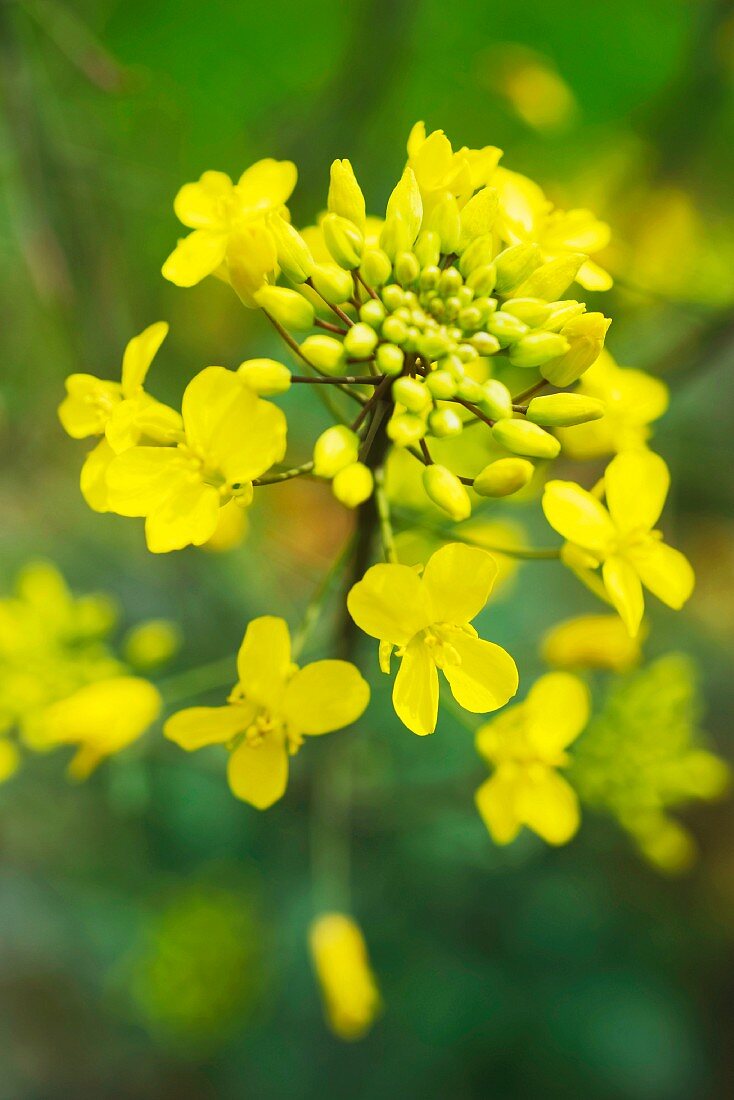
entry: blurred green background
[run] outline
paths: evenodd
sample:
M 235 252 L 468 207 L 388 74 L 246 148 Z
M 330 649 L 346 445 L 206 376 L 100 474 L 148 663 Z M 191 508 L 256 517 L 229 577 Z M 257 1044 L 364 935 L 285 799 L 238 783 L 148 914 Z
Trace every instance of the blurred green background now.
M 0 5 L 0 343 L 0 579 L 4 593 L 27 558 L 52 558 L 76 591 L 108 590 L 121 601 L 128 624 L 149 617 L 175 618 L 186 632 L 177 670 L 235 652 L 248 618 L 268 611 L 296 621 L 349 523 L 327 492 L 306 483 L 279 487 L 255 507 L 249 541 L 229 554 L 149 555 L 138 524 L 89 512 L 77 491 L 82 449 L 63 436 L 55 412 L 67 373 L 80 370 L 116 378 L 125 341 L 156 319 L 173 326 L 151 376 L 155 395 L 174 401 L 201 366 L 279 352 L 259 322 L 216 279 L 180 292 L 158 274 L 179 230 L 170 205 L 179 185 L 214 167 L 235 175 L 264 155 L 295 159 L 301 175 L 292 206 L 296 223 L 309 222 L 324 204 L 331 158 L 350 156 L 374 212 L 380 211 L 404 160 L 406 135 L 416 118 L 445 129 L 456 145 L 499 144 L 508 166 L 534 176 L 561 205 L 589 205 L 614 225 L 609 265 L 619 280 L 601 307 L 615 318 L 608 345 L 619 361 L 666 376 L 674 396 L 654 443 L 672 467 L 675 498 L 669 528 L 697 567 L 699 589 L 684 616 L 653 608 L 649 656 L 685 649 L 699 664 L 707 730 L 723 756 L 733 758 L 734 504 L 734 98 L 734 8 L 719 0 L 615 0 L 615 4 L 398 0 L 245 3 L 184 0 L 5 0 Z M 298 761 L 286 799 L 262 815 L 231 798 L 217 753 L 188 757 L 154 732 L 79 788 L 67 784 L 59 756 L 32 758 L 0 794 L 0 1099 L 57 1100 L 68 1097 L 215 1098 L 574 1096 L 644 1100 L 731 1096 L 734 1092 L 734 815 L 730 802 L 694 810 L 684 817 L 701 843 L 700 862 L 686 878 L 666 879 L 643 863 L 614 824 L 588 813 L 578 838 L 558 852 L 525 838 L 506 850 L 493 847 L 469 797 L 486 774 L 467 733 L 446 717 L 434 738 L 418 740 L 398 727 L 370 647 L 365 653 L 376 697 L 349 750 L 360 784 L 352 817 L 354 909 L 366 933 L 386 1004 L 385 1014 L 362 1044 L 343 1045 L 325 1030 L 304 942 L 312 905 L 309 877 L 308 788 L 329 748 L 319 740 Z M 493 636 L 514 654 L 528 681 L 539 669 L 536 640 L 553 620 L 597 607 L 560 568 L 530 562 L 492 613 Z M 310 393 L 289 398 L 292 455 L 303 459 L 324 414 Z M 328 653 L 328 622 L 314 638 L 309 657 Z M 543 78 L 517 81 L 526 65 Z

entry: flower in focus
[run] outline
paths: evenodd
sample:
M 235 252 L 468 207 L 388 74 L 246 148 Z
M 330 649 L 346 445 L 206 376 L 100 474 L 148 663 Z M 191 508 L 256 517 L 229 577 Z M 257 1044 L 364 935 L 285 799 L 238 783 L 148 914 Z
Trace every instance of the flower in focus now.
M 523 826 L 530 828 L 549 844 L 560 845 L 570 840 L 579 827 L 580 819 L 577 796 L 568 781 L 556 771 L 570 762 L 566 749 L 580 734 L 588 722 L 589 712 L 588 691 L 582 681 L 568 673 L 554 672 L 541 677 L 533 686 L 524 702 L 514 705 L 501 715 L 479 728 L 476 739 L 477 749 L 494 768 L 493 775 L 476 791 L 476 803 L 482 818 L 496 843 L 505 844 L 512 841 Z
M 330 912 L 321 914 L 312 922 L 309 931 L 309 942 L 313 963 L 321 988 L 327 1021 L 332 1031 L 340 1038 L 347 1041 L 359 1040 L 368 1032 L 381 1008 L 381 1001 L 362 931 L 353 919 L 342 913 Z
M 436 728 L 439 698 L 438 669 L 444 673 L 456 701 L 469 712 L 484 713 L 499 709 L 515 694 L 518 684 L 517 668 L 511 656 L 497 644 L 479 638 L 470 621 L 485 607 L 498 571 L 494 560 L 487 551 L 452 542 L 431 555 L 421 575 L 415 569 L 399 564 L 377 564 L 348 592 L 347 608 L 358 627 L 380 641 L 379 655 L 381 671 L 389 674 L 392 651 L 396 648 L 400 663 L 393 690 L 393 704 L 399 719 L 418 736 L 432 733 Z
M 549 524 L 568 541 L 563 551 L 563 559 L 578 575 L 616 608 L 631 635 L 637 635 L 644 611 L 643 585 L 671 608 L 680 609 L 691 594 L 694 584 L 693 570 L 683 554 L 663 542 L 660 532 L 653 529 L 663 509 L 669 486 L 669 473 L 664 460 L 649 451 L 641 450 L 619 454 L 607 466 L 604 477 L 605 508 L 596 497 L 573 482 L 553 480 L 547 483 L 543 498 L 543 508 Z M 594 570 L 600 566 L 602 589 Z
M 546 663 L 556 668 L 565 670 L 586 669 L 606 669 L 617 672 L 627 671 L 641 660 L 640 633 L 632 638 L 621 619 L 615 614 L 580 615 L 559 623 L 547 632 L 542 641 L 542 656 Z
M 490 182 L 496 167 L 502 155 L 502 150 L 491 145 L 477 151 L 464 147 L 455 152 L 443 130 L 434 130 L 428 136 L 423 121 L 416 123 L 411 130 L 407 143 L 408 159 L 407 164 L 413 170 L 420 189 L 426 215 L 430 213 L 437 203 L 448 195 L 453 195 L 461 206 L 469 199 L 474 191 Z
M 108 504 L 119 515 L 145 517 L 147 547 L 154 553 L 168 552 L 191 544 L 199 546 L 211 538 L 217 527 L 220 509 L 233 499 L 246 506 L 252 500 L 252 481 L 284 457 L 286 442 L 286 419 L 279 407 L 257 397 L 236 374 L 219 366 L 205 368 L 188 384 L 182 400 L 184 439 L 177 447 L 135 446 L 112 459 L 107 472 Z
M 164 734 L 188 752 L 211 744 L 225 744 L 229 750 L 228 779 L 233 795 L 260 809 L 266 809 L 283 796 L 286 787 L 289 767 L 288 758 L 299 750 L 305 736 L 325 734 L 352 724 L 363 714 L 369 700 L 369 687 L 354 665 L 340 660 L 320 660 L 300 668 L 292 662 L 289 631 L 284 619 L 264 615 L 248 625 L 237 659 L 238 681 L 225 706 L 188 708 L 170 717 L 164 725 Z
M 197 182 L 185 184 L 174 199 L 174 211 L 181 222 L 193 231 L 180 241 L 163 265 L 162 272 L 165 278 L 182 287 L 190 287 L 221 268 L 236 288 L 238 281 L 244 280 L 246 290 L 251 294 L 264 280 L 266 273 L 275 268 L 277 258 L 274 240 L 264 224 L 267 215 L 280 211 L 287 202 L 295 186 L 297 175 L 296 166 L 288 161 L 264 159 L 250 166 L 234 185 L 227 173 L 207 170 Z

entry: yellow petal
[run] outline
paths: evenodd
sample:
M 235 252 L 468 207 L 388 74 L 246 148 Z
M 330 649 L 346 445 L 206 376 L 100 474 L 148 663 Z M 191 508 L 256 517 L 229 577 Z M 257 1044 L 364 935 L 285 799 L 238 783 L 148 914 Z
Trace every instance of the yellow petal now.
M 282 738 L 270 733 L 260 743 L 252 745 L 245 740 L 230 754 L 227 771 L 230 788 L 236 797 L 251 804 L 258 809 L 264 810 L 281 798 L 286 788 L 288 775 L 288 754 Z
M 240 484 L 256 479 L 284 457 L 286 450 L 287 420 L 281 409 L 269 401 L 257 399 L 253 405 L 249 394 L 244 389 L 221 419 L 207 454 L 208 460 L 222 472 L 229 484 Z
M 580 815 L 577 795 L 566 780 L 551 768 L 536 764 L 518 787 L 517 800 L 518 815 L 524 823 L 549 844 L 560 845 L 567 843 L 577 831 L 580 823 Z
M 167 322 L 159 322 L 151 325 L 128 342 L 123 357 L 121 380 L 123 395 L 128 397 L 134 394 L 138 388 L 143 386 L 149 367 L 169 330 Z
M 102 439 L 93 450 L 88 453 L 81 470 L 80 486 L 83 497 L 90 508 L 95 511 L 101 513 L 108 511 L 107 471 L 115 454 L 105 439 Z
M 417 123 L 413 128 L 408 140 L 408 148 L 411 165 L 422 188 L 429 191 L 442 186 L 452 166 L 453 154 L 451 143 L 442 130 L 435 130 L 426 138 L 423 123 Z
M 271 616 L 262 616 L 251 621 L 248 625 L 237 658 L 237 666 L 240 685 L 248 699 L 277 713 L 281 713 L 287 677 L 292 670 L 290 637 L 287 623 L 282 618 Z
M 192 751 L 209 745 L 226 743 L 237 734 L 242 732 L 251 724 L 256 710 L 252 704 L 239 704 L 216 707 L 194 707 L 185 709 L 171 716 L 164 724 L 163 731 L 165 736 L 187 751 Z
M 103 433 L 108 416 L 121 397 L 121 386 L 117 383 L 99 379 L 92 375 L 78 373 L 69 376 L 66 380 L 67 395 L 59 407 L 58 416 L 64 429 L 72 438 L 80 439 Z
M 514 773 L 509 773 L 500 767 L 490 779 L 486 780 L 476 792 L 475 801 L 480 814 L 495 843 L 503 845 L 511 842 L 517 835 L 521 826 L 516 810 L 516 789 Z
M 564 749 L 577 738 L 587 724 L 589 716 L 589 691 L 581 679 L 568 673 L 555 672 L 544 675 L 531 688 L 524 705 L 527 736 L 541 758 L 553 763 Z
M 143 392 L 137 396 L 119 402 L 113 410 L 105 426 L 105 434 L 108 442 L 115 453 L 119 454 L 137 444 L 144 437 L 146 443 L 151 442 L 167 443 L 177 441 L 182 431 L 182 421 L 180 415 L 173 409 L 157 401 Z
M 611 232 L 609 225 L 597 219 L 591 211 L 583 209 L 575 209 L 568 211 L 557 211 L 550 217 L 549 223 L 543 234 L 542 244 L 550 253 L 559 250 L 570 250 L 590 254 L 605 248 L 609 243 Z
M 446 665 L 443 670 L 454 697 L 461 707 L 473 713 L 485 713 L 499 709 L 516 693 L 518 685 L 518 672 L 514 660 L 503 648 L 496 644 L 461 632 L 451 635 L 451 642 L 460 657 L 460 665 Z
M 147 681 L 136 677 L 120 676 L 97 681 L 79 689 L 71 695 L 47 708 L 41 716 L 42 741 L 49 745 L 65 743 L 83 743 L 94 747 L 100 756 L 117 751 L 138 738 L 156 718 L 160 710 L 161 698 L 155 687 Z
M 629 562 L 615 555 L 603 563 L 602 575 L 606 591 L 632 637 L 637 635 L 644 612 L 644 601 L 640 579 L 636 570 Z
M 220 366 L 210 366 L 199 372 L 187 385 L 182 400 L 182 414 L 188 444 L 199 454 L 209 454 L 214 447 L 219 427 L 226 413 L 237 403 L 239 414 L 246 418 L 246 423 L 255 407 L 256 395 L 246 387 L 236 373 Z
M 175 486 L 189 483 L 191 467 L 177 448 L 153 447 L 142 446 L 130 449 L 112 459 L 109 464 L 107 474 L 108 508 L 121 516 L 145 516 L 152 510 L 162 505 Z
M 633 565 L 643 584 L 656 596 L 669 607 L 679 610 L 689 598 L 693 590 L 695 582 L 694 572 L 687 558 L 679 551 L 659 541 L 651 539 L 642 545 L 628 551 L 627 556 Z
M 241 175 L 236 186 L 238 206 L 242 212 L 252 213 L 263 212 L 277 208 L 287 203 L 297 181 L 297 168 L 291 161 L 279 161 L 269 158 L 257 162 L 251 166 Z
M 249 308 L 259 308 L 254 295 L 274 273 L 277 265 L 277 249 L 273 235 L 261 221 L 241 226 L 229 235 L 226 253 L 226 272 L 231 285 L 242 301 Z
M 178 481 L 163 501 L 148 512 L 145 527 L 147 547 L 153 553 L 165 553 L 184 548 L 189 545 L 200 546 L 210 538 L 217 526 L 220 498 L 216 489 L 199 481 Z
M 214 230 L 226 228 L 226 200 L 232 196 L 233 184 L 229 176 L 222 172 L 209 170 L 203 173 L 198 182 L 185 184 L 179 191 L 174 200 L 174 210 L 179 220 L 189 228 Z
M 546 484 L 542 502 L 543 510 L 550 525 L 565 538 L 600 557 L 604 557 L 610 543 L 615 539 L 616 531 L 608 512 L 598 500 L 574 482 L 553 480 Z
M 290 732 L 314 735 L 327 733 L 350 725 L 362 715 L 368 704 L 370 693 L 368 685 L 354 665 L 348 662 L 339 660 L 322 660 L 310 664 L 297 671 L 286 687 L 283 703 L 283 713 L 287 721 Z
M 369 569 L 361 581 L 354 585 L 348 594 L 347 605 L 350 614 L 359 628 L 373 637 L 399 645 L 404 645 L 431 621 L 431 612 L 424 587 L 415 571 L 407 566 L 392 564 L 380 564 Z
M 611 275 L 603 268 L 591 260 L 587 260 L 581 266 L 576 275 L 576 281 L 585 289 L 591 291 L 601 292 L 609 290 L 613 285 L 613 280 Z
M 215 271 L 224 260 L 227 244 L 226 234 L 197 229 L 180 241 L 162 266 L 163 277 L 180 287 L 191 287 Z
M 662 458 L 646 449 L 618 454 L 607 466 L 604 477 L 606 502 L 611 516 L 619 530 L 625 532 L 640 529 L 649 531 L 654 527 L 662 511 L 668 492 L 670 479 L 667 467 Z
M 486 604 L 497 575 L 497 565 L 492 556 L 482 549 L 458 543 L 449 543 L 438 550 L 430 557 L 423 574 L 423 585 L 429 599 L 434 621 L 463 625 L 471 621 Z
M 423 736 L 435 731 L 438 713 L 439 691 L 438 675 L 435 664 L 425 643 L 420 639 L 414 639 L 407 647 L 399 668 L 394 685 L 392 699 L 396 714 L 406 727 L 416 734 Z

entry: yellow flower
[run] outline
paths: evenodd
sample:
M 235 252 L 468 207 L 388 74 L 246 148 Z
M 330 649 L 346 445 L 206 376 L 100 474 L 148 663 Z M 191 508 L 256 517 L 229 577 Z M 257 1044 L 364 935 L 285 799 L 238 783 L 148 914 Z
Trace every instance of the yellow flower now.
M 494 768 L 494 773 L 476 792 L 476 803 L 482 817 L 496 844 L 506 844 L 513 840 L 524 825 L 530 828 L 548 843 L 559 845 L 570 840 L 579 827 L 580 817 L 576 792 L 556 770 L 570 762 L 565 749 L 578 737 L 587 723 L 589 715 L 588 691 L 582 681 L 566 672 L 548 673 L 535 682 L 524 702 L 513 706 L 477 731 L 477 749 Z
M 286 442 L 286 421 L 281 409 L 253 394 L 235 373 L 214 365 L 203 370 L 188 384 L 182 400 L 184 441 L 176 447 L 136 446 L 113 458 L 107 472 L 108 508 L 120 515 L 146 517 L 146 537 L 149 550 L 159 553 L 205 543 L 216 531 L 220 508 L 234 498 L 246 505 L 252 499 L 252 481 L 284 457 Z
M 605 471 L 604 486 L 607 508 L 594 496 L 573 482 L 549 481 L 545 487 L 543 507 L 548 523 L 568 541 L 564 551 L 564 560 L 584 580 L 598 586 L 598 577 L 591 571 L 600 566 L 604 595 L 620 614 L 631 636 L 637 635 L 644 611 L 643 585 L 670 607 L 680 609 L 691 594 L 694 584 L 693 570 L 684 555 L 663 542 L 661 534 L 653 529 L 663 509 L 669 486 L 669 473 L 664 461 L 649 450 L 624 452 L 614 458 Z
M 224 744 L 229 748 L 228 781 L 234 795 L 259 809 L 266 809 L 283 796 L 287 784 L 289 755 L 295 754 L 302 745 L 304 737 L 328 733 L 351 724 L 363 714 L 369 700 L 369 687 L 354 665 L 340 660 L 321 660 L 300 668 L 292 662 L 288 627 L 283 619 L 264 615 L 248 625 L 237 659 L 238 681 L 225 706 L 188 708 L 172 716 L 164 725 L 164 734 L 188 752 L 212 744 Z
M 618 672 L 627 671 L 641 660 L 641 650 L 639 636 L 631 637 L 620 618 L 615 614 L 581 615 L 560 623 L 546 633 L 542 642 L 542 655 L 546 663 L 560 669 L 606 669 Z
M 69 765 L 69 775 L 77 780 L 85 779 L 105 757 L 121 750 L 139 738 L 158 716 L 161 705 L 161 698 L 156 688 L 146 680 L 128 676 L 118 676 L 85 685 L 69 696 L 48 706 L 36 719 L 33 734 L 34 745 L 38 748 L 67 744 L 78 745 L 77 751 Z
M 484 713 L 501 708 L 516 692 L 518 683 L 517 667 L 508 653 L 498 645 L 479 638 L 470 623 L 487 603 L 498 569 L 490 554 L 480 549 L 454 543 L 444 546 L 430 557 L 421 577 L 415 569 L 399 564 L 379 564 L 369 569 L 362 580 L 352 587 L 347 600 L 348 611 L 361 630 L 380 640 L 380 667 L 389 674 L 391 653 L 396 646 L 401 661 L 393 691 L 393 704 L 399 719 L 413 732 L 421 736 L 435 731 L 438 714 L 439 690 L 438 668 L 443 671 L 456 701 L 469 712 Z
M 179 191 L 174 201 L 174 211 L 181 222 L 193 231 L 179 243 L 163 265 L 162 272 L 165 278 L 182 287 L 191 287 L 224 265 L 240 267 L 247 264 L 245 243 L 257 244 L 250 231 L 261 232 L 266 215 L 280 210 L 288 200 L 295 186 L 297 175 L 296 166 L 290 162 L 264 159 L 249 167 L 235 185 L 227 174 L 217 171 L 205 171 L 198 182 L 185 184 Z M 274 267 L 274 245 L 271 254 Z
M 491 145 L 477 151 L 464 147 L 454 152 L 450 141 L 442 130 L 436 130 L 427 136 L 424 122 L 417 122 L 412 128 L 407 143 L 408 159 L 407 164 L 414 171 L 421 193 L 426 217 L 447 193 L 456 197 L 460 206 L 467 202 L 475 190 L 487 184 L 491 180 L 503 151 Z
M 555 210 L 538 185 L 523 175 L 498 167 L 491 179 L 491 186 L 497 189 L 499 196 L 498 228 L 503 238 L 509 244 L 532 242 L 539 245 L 546 261 L 558 259 L 571 253 L 591 255 L 607 246 L 610 238 L 609 226 L 599 220 L 588 210 L 574 209 L 569 211 Z M 576 273 L 576 281 L 587 290 L 607 290 L 613 285 L 609 274 L 588 258 Z
M 650 424 L 664 414 L 668 404 L 668 388 L 664 382 L 640 370 L 618 366 L 608 351 L 603 349 L 596 362 L 588 369 L 579 382 L 576 392 L 601 400 L 605 408 L 604 416 L 597 421 L 559 430 L 564 452 L 572 458 L 585 460 L 644 446 L 651 433 Z
M 59 407 L 58 414 L 63 427 L 72 438 L 80 439 L 92 436 L 105 437 L 88 455 L 81 471 L 81 488 L 86 501 L 95 511 L 105 511 L 107 507 L 105 476 L 111 457 L 138 443 L 143 436 L 151 442 L 160 443 L 171 442 L 181 428 L 181 419 L 178 413 L 153 398 L 144 391 L 144 384 L 149 368 L 169 329 L 168 323 L 158 322 L 148 327 L 129 341 L 123 355 L 121 378 L 119 383 L 82 373 L 73 374 L 66 379 L 67 395 Z
M 368 1032 L 381 1008 L 381 1001 L 362 932 L 354 920 L 341 912 L 321 913 L 312 923 L 309 930 L 309 942 L 313 963 L 321 988 L 327 1021 L 331 1029 L 339 1038 L 349 1041 L 360 1039 Z

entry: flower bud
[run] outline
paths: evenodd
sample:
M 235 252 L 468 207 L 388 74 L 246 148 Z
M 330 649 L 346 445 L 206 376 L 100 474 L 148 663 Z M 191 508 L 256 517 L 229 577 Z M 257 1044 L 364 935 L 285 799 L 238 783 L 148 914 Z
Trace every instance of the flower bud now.
M 467 332 L 472 332 L 480 328 L 482 321 L 482 311 L 472 304 L 463 308 L 459 313 L 457 320 L 460 327 Z
M 541 331 L 528 333 L 511 346 L 509 356 L 510 362 L 515 366 L 523 368 L 538 367 L 568 350 L 570 343 L 560 334 Z
M 461 230 L 458 249 L 461 252 L 476 239 L 489 234 L 494 224 L 498 207 L 498 193 L 493 187 L 483 187 L 465 204 L 460 213 Z
M 477 355 L 484 357 L 494 355 L 499 351 L 502 345 L 497 337 L 484 331 L 481 331 L 473 334 L 470 338 L 470 343 Z
M 512 417 L 512 397 L 507 386 L 497 379 L 488 379 L 482 386 L 482 397 L 478 402 L 487 413 L 492 420 L 500 420 Z
M 586 312 L 586 305 L 573 299 L 549 303 L 550 312 L 543 323 L 543 328 L 547 331 L 560 332 L 568 322 Z
M 527 485 L 533 476 L 534 470 L 534 465 L 525 458 L 515 457 L 509 457 L 496 460 L 487 465 L 474 480 L 473 488 L 479 495 L 489 497 L 504 497 L 514 494 Z
M 496 252 L 494 237 L 490 232 L 477 237 L 463 250 L 458 263 L 458 267 L 465 279 L 478 268 L 492 265 L 493 258 Z
M 379 330 L 386 316 L 386 311 L 382 302 L 377 299 L 371 298 L 360 307 L 359 315 L 360 320 L 374 329 Z
M 335 497 L 348 508 L 355 508 L 368 499 L 373 492 L 374 482 L 372 471 L 364 464 L 357 461 L 340 470 L 335 476 L 332 483 L 332 489 Z
M 265 285 L 253 295 L 257 304 L 287 329 L 306 330 L 313 326 L 315 313 L 312 305 L 302 295 L 295 291 L 287 288 L 270 285 Z
M 300 348 L 306 360 L 318 370 L 326 374 L 335 375 L 342 373 L 345 358 L 344 345 L 339 341 L 328 335 L 317 334 L 308 337 L 301 343 Z
M 424 383 L 415 378 L 401 376 L 392 385 L 392 397 L 395 402 L 402 405 L 410 412 L 418 413 L 422 411 L 430 401 L 430 395 Z
M 445 335 L 440 332 L 437 331 L 433 332 L 428 332 L 421 336 L 419 343 L 419 351 L 422 357 L 432 362 L 448 354 L 453 345 L 452 341 Z
M 245 360 L 237 369 L 237 374 L 252 391 L 262 396 L 272 395 L 285 392 L 291 387 L 291 372 L 285 365 L 272 359 L 264 358 Z
M 275 214 L 267 219 L 267 226 L 275 242 L 277 254 L 278 263 L 282 271 L 289 280 L 297 284 L 305 282 L 313 273 L 315 266 L 315 262 L 308 246 L 303 238 L 293 226 L 279 215 Z
M 346 269 L 351 270 L 359 267 L 364 245 L 364 240 L 361 230 L 351 221 L 336 214 L 329 213 L 320 222 L 325 244 L 328 250 L 337 264 Z
M 392 266 L 389 256 L 380 248 L 369 248 L 364 250 L 360 267 L 360 273 L 366 284 L 373 288 L 382 286 L 390 279 L 392 272 Z
M 376 350 L 376 362 L 379 369 L 383 374 L 390 375 L 398 375 L 402 371 L 404 362 L 404 353 L 402 349 L 393 344 L 380 344 Z
M 382 326 L 382 336 L 393 344 L 402 345 L 405 341 L 407 337 L 407 327 L 404 321 L 396 316 L 387 317 Z
M 457 201 L 453 194 L 448 193 L 434 207 L 428 219 L 428 229 L 438 234 L 441 244 L 441 251 L 446 254 L 454 253 L 457 249 L 461 235 L 461 225 L 460 214 Z
M 502 306 L 502 310 L 515 316 L 522 321 L 532 327 L 540 327 L 550 315 L 552 305 L 538 298 L 517 298 L 506 299 Z
M 553 384 L 560 387 L 568 386 L 578 379 L 597 359 L 604 345 L 605 336 L 611 321 L 598 312 L 581 314 L 571 320 L 563 327 L 562 334 L 570 344 L 568 351 L 556 359 L 544 364 L 541 368 L 542 375 Z
M 413 285 L 418 279 L 420 272 L 420 265 L 416 256 L 411 251 L 405 251 L 397 254 L 394 265 L 395 276 L 399 284 L 404 287 Z
M 412 413 L 399 413 L 395 412 L 391 418 L 386 429 L 388 437 L 398 446 L 407 447 L 419 442 L 426 434 L 426 424 L 420 416 Z
M 600 419 L 604 415 L 605 409 L 604 403 L 597 399 L 574 393 L 560 393 L 536 397 L 531 400 L 527 408 L 526 419 L 534 423 L 554 427 L 568 427 Z
M 456 294 L 463 284 L 462 276 L 456 267 L 448 267 L 442 273 L 440 277 L 438 290 L 441 296 L 445 299 L 452 295 Z M 459 299 L 459 306 L 462 304 Z
M 349 328 L 343 339 L 344 349 L 348 357 L 363 360 L 370 358 L 378 342 L 377 333 L 368 325 L 362 322 L 358 322 Z
M 496 422 L 492 430 L 493 438 L 508 450 L 520 455 L 539 458 L 550 459 L 555 458 L 560 450 L 560 442 L 537 425 L 521 419 L 504 419 Z
M 350 273 L 335 263 L 323 263 L 316 265 L 311 275 L 311 279 L 314 288 L 320 296 L 328 302 L 334 304 L 345 302 L 352 297 L 353 289 L 353 283 Z
M 536 244 L 522 243 L 509 247 L 499 254 L 494 261 L 497 273 L 496 288 L 499 292 L 505 294 L 524 282 L 541 263 L 541 253 L 539 248 Z M 529 294 L 526 296 L 539 296 Z
M 365 200 L 349 160 L 334 160 L 331 166 L 330 173 L 330 184 L 327 203 L 328 211 L 350 221 L 362 231 L 365 227 Z
M 424 230 L 419 235 L 414 246 L 414 251 L 422 268 L 427 268 L 436 267 L 439 263 L 441 252 L 441 241 L 437 232 L 429 230 Z
M 381 1007 L 381 998 L 370 963 L 367 947 L 360 928 L 350 917 L 337 912 L 319 914 L 309 929 L 309 944 L 312 958 L 322 993 L 326 1018 L 330 1028 L 341 1040 L 350 1041 L 361 1039 L 369 1030 Z
M 481 401 L 484 396 L 484 389 L 483 384 L 466 375 L 459 383 L 457 389 L 457 394 L 461 399 L 475 404 Z
M 386 308 L 389 312 L 393 312 L 404 306 L 405 300 L 405 291 L 394 282 L 385 286 L 381 293 L 381 298 Z
M 453 408 L 434 409 L 429 415 L 428 422 L 430 432 L 438 438 L 453 436 L 460 434 L 463 429 L 463 423 L 460 416 Z
M 314 473 L 319 477 L 332 478 L 341 470 L 357 462 L 360 441 L 357 434 L 344 425 L 336 425 L 325 430 L 317 439 L 313 450 L 314 466 Z
M 425 384 L 433 397 L 440 400 L 444 400 L 452 398 L 456 393 L 457 382 L 453 376 L 448 370 L 438 369 L 428 374 Z
M 472 288 L 476 296 L 487 296 L 491 294 L 495 288 L 497 280 L 497 270 L 494 263 L 488 263 L 474 268 L 466 278 L 467 285 Z
M 423 475 L 423 486 L 429 498 L 455 521 L 460 521 L 469 517 L 471 513 L 471 503 L 467 490 L 456 475 L 444 466 L 434 464 L 425 468 Z
M 498 310 L 489 317 L 486 324 L 487 331 L 498 339 L 502 347 L 508 346 L 518 340 L 529 332 L 530 327 L 511 314 Z
M 420 189 L 414 173 L 411 167 L 406 166 L 400 180 L 389 197 L 386 209 L 386 225 L 396 218 L 402 222 L 405 229 L 407 243 L 403 246 L 403 250 L 408 250 L 412 248 L 421 227 L 423 212 L 423 206 Z M 389 249 L 384 249 L 389 253 Z
M 517 289 L 517 296 L 541 298 L 547 301 L 554 301 L 562 295 L 574 279 L 582 263 L 586 261 L 586 256 L 579 253 L 570 253 L 550 261 L 537 268 Z

